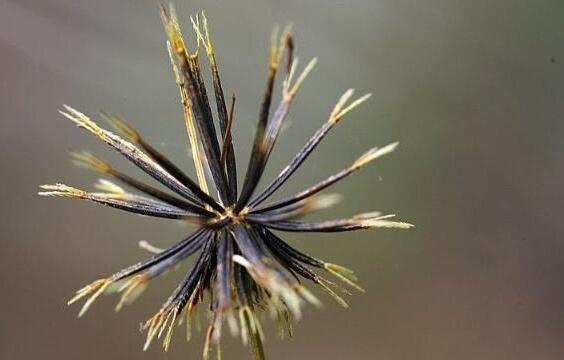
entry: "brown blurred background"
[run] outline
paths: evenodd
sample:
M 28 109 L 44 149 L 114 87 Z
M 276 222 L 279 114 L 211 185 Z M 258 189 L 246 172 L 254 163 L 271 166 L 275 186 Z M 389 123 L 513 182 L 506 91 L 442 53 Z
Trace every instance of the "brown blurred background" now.
M 289 194 L 340 169 L 370 147 L 400 140 L 399 150 L 333 188 L 347 197 L 341 206 L 324 214 L 327 218 L 375 209 L 396 213 L 417 226 L 411 231 L 384 230 L 349 234 L 286 236 L 292 243 L 319 256 L 354 268 L 368 292 L 348 298 L 352 308 L 344 310 L 323 294 L 324 309 L 309 307 L 292 340 L 279 341 L 267 320 L 267 349 L 270 359 L 564 359 L 564 249 L 562 212 L 564 171 L 564 1 L 515 1 L 390 0 L 338 1 L 177 1 L 177 10 L 189 34 L 188 16 L 204 8 L 210 20 L 226 91 L 237 91 L 236 132 L 240 165 L 245 165 L 265 78 L 268 44 L 272 24 L 294 22 L 298 56 L 304 61 L 318 55 L 320 63 L 303 88 L 289 118 L 291 124 L 277 144 L 266 178 L 274 176 L 326 117 L 337 97 L 351 85 L 359 93 L 372 92 L 374 97 L 335 128 L 282 193 Z M 117 297 L 102 297 L 80 322 L 75 318 L 79 308 L 64 305 L 78 287 L 147 256 L 136 244 L 145 239 L 158 246 L 171 245 L 190 230 L 173 222 L 143 218 L 77 201 L 38 198 L 38 184 L 60 182 L 90 188 L 97 175 L 70 165 L 68 150 L 87 148 L 137 174 L 127 163 L 56 113 L 64 102 L 93 115 L 103 109 L 126 117 L 164 152 L 190 169 L 180 109 L 155 1 L 0 0 L 0 215 L 0 286 L 0 359 L 199 359 L 203 337 L 184 344 L 182 331 L 177 331 L 171 351 L 165 355 L 157 344 L 144 354 L 138 324 L 155 312 L 174 287 L 181 272 L 172 273 L 155 282 L 138 302 L 116 314 L 113 310 Z M 246 359 L 248 354 L 238 341 L 225 336 L 224 359 Z

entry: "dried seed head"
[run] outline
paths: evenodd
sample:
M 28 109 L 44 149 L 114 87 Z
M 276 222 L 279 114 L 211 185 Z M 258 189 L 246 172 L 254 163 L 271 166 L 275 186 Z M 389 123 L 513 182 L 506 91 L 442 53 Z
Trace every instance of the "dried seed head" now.
M 162 339 L 165 352 L 169 348 L 175 324 L 186 322 L 186 339 L 190 339 L 193 319 L 199 329 L 198 306 L 208 301 L 211 314 L 205 337 L 203 358 L 210 358 L 214 345 L 218 356 L 223 322 L 227 322 L 232 333 L 240 335 L 244 344 L 249 346 L 254 359 L 264 359 L 264 333 L 259 319 L 262 312 L 269 312 L 277 323 L 281 334 L 292 334 L 292 320 L 301 318 L 304 303 L 320 306 L 320 302 L 300 281 L 301 277 L 318 285 L 344 307 L 349 307 L 339 293 L 350 295 L 348 290 L 319 275 L 323 271 L 336 277 L 346 285 L 364 292 L 352 270 L 307 255 L 278 237 L 272 230 L 299 232 L 336 232 L 375 228 L 409 228 L 414 225 L 390 219 L 395 215 L 383 215 L 379 212 L 366 212 L 348 218 L 315 222 L 302 221 L 304 215 L 333 206 L 341 199 L 339 195 L 318 193 L 376 159 L 393 151 L 399 143 L 371 149 L 346 168 L 303 191 L 277 201 L 268 201 L 271 195 L 290 178 L 333 127 L 347 114 L 369 98 L 370 93 L 350 102 L 354 92 L 351 88 L 340 97 L 323 126 L 315 132 L 293 159 L 265 189 L 255 194 L 272 150 L 281 131 L 293 100 L 318 60 L 312 59 L 300 73 L 294 55 L 294 41 L 288 26 L 280 37 L 274 31 L 271 45 L 266 90 L 260 106 L 258 124 L 252 151 L 240 192 L 231 129 L 234 123 L 234 95 L 228 112 L 206 16 L 202 13 L 191 20 L 197 43 L 195 51 L 191 54 L 183 37 L 174 9 L 162 7 L 162 16 L 172 68 L 178 88 L 197 182 L 155 148 L 130 125 L 120 118 L 106 113 L 101 114 L 118 134 L 105 130 L 84 114 L 66 105 L 61 114 L 106 143 L 163 186 L 163 190 L 125 174 L 89 152 L 83 151 L 70 153 L 76 164 L 106 175 L 112 180 L 100 179 L 95 185 L 99 192 L 89 192 L 62 184 L 42 185 L 40 195 L 78 198 L 138 214 L 196 223 L 198 229 L 171 247 L 161 249 L 141 240 L 138 245 L 152 254 L 149 258 L 90 284 L 77 291 L 69 304 L 86 299 L 78 316 L 83 315 L 101 294 L 120 293 L 116 311 L 135 300 L 143 291 L 151 280 L 178 266 L 192 254 L 196 259 L 177 287 L 155 315 L 146 321 L 142 327 L 146 332 L 145 351 L 156 337 Z M 201 45 L 209 60 L 216 110 L 212 111 L 198 56 Z M 270 111 L 276 76 L 279 67 L 283 67 L 282 98 L 274 111 Z

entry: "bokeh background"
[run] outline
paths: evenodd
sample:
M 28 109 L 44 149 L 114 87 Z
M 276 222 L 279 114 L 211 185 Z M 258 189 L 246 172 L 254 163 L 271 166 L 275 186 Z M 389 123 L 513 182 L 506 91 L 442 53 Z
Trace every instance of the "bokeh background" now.
M 343 234 L 286 236 L 293 244 L 316 255 L 355 268 L 368 293 L 348 297 L 351 307 L 345 311 L 323 294 L 324 309 L 308 308 L 294 339 L 279 341 L 268 321 L 266 348 L 271 359 L 564 359 L 564 223 L 562 219 L 564 171 L 564 3 L 559 0 L 520 1 L 384 0 L 344 1 L 177 1 L 177 10 L 189 34 L 189 16 L 202 9 L 208 12 L 226 92 L 237 92 L 236 131 L 240 167 L 246 163 L 265 80 L 268 43 L 273 23 L 294 22 L 298 56 L 304 61 L 318 55 L 320 63 L 303 88 L 289 118 L 289 125 L 277 144 L 265 178 L 274 176 L 326 117 L 338 96 L 351 86 L 359 93 L 373 92 L 373 98 L 338 125 L 281 193 L 287 195 L 339 170 L 371 146 L 401 141 L 399 150 L 333 188 L 346 197 L 341 206 L 324 214 L 328 218 L 374 209 L 395 213 L 417 226 L 411 231 L 387 230 Z M 158 345 L 142 353 L 143 334 L 138 332 L 139 323 L 156 311 L 183 272 L 171 273 L 153 284 L 141 299 L 118 314 L 114 313 L 115 297 L 104 297 L 78 322 L 78 308 L 64 305 L 78 287 L 147 256 L 136 244 L 144 239 L 159 247 L 172 244 L 190 229 L 176 223 L 139 217 L 81 202 L 37 197 L 38 184 L 60 181 L 89 188 L 98 176 L 70 165 L 68 150 L 88 148 L 135 174 L 140 174 L 114 153 L 56 113 L 65 102 L 94 115 L 101 109 L 116 113 L 128 119 L 164 152 L 189 169 L 183 124 L 155 1 L 0 0 L 0 359 L 200 359 L 203 340 L 200 335 L 187 345 L 178 330 L 169 353 L 163 353 Z M 245 359 L 248 355 L 238 340 L 225 336 L 224 359 Z

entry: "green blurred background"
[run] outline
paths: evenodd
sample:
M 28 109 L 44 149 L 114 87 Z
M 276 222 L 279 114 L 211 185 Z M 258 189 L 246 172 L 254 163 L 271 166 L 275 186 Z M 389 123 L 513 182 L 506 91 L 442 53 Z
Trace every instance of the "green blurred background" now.
M 290 194 L 344 167 L 368 148 L 400 140 L 400 149 L 333 188 L 346 197 L 340 206 L 322 215 L 328 218 L 370 210 L 389 211 L 417 225 L 412 231 L 384 230 L 343 234 L 286 236 L 293 244 L 318 256 L 355 268 L 367 292 L 348 298 L 351 309 L 342 309 L 323 293 L 324 309 L 309 307 L 296 328 L 295 339 L 280 341 L 267 320 L 267 351 L 272 359 L 564 359 L 564 222 L 562 218 L 564 167 L 564 1 L 529 1 L 378 0 L 350 1 L 179 1 L 175 4 L 188 35 L 189 16 L 204 8 L 208 13 L 225 90 L 237 92 L 235 131 L 240 167 L 246 162 L 266 76 L 267 51 L 272 24 L 293 21 L 298 55 L 303 61 L 317 55 L 321 62 L 304 86 L 289 117 L 290 125 L 278 142 L 266 175 L 270 180 L 324 120 L 339 95 L 351 86 L 360 94 L 371 91 L 374 97 L 337 126 L 281 193 Z M 154 313 L 169 294 L 182 272 L 172 273 L 153 283 L 142 298 L 116 315 L 113 310 L 117 297 L 104 297 L 79 321 L 75 319 L 79 308 L 64 305 L 78 287 L 147 256 L 136 244 L 144 239 L 158 246 L 172 245 L 190 230 L 175 223 L 139 217 L 81 202 L 37 197 L 38 184 L 60 182 L 90 188 L 97 175 L 71 166 L 67 156 L 69 150 L 87 148 L 136 174 L 140 174 L 97 141 L 56 113 L 64 102 L 93 115 L 102 109 L 124 116 L 173 159 L 191 169 L 186 155 L 184 128 L 155 1 L 0 0 L 0 167 L 1 171 L 0 234 L 0 359 L 200 359 L 202 336 L 187 344 L 178 330 L 169 353 L 163 353 L 158 345 L 143 354 L 138 324 Z M 224 359 L 247 359 L 247 350 L 227 334 L 224 343 Z

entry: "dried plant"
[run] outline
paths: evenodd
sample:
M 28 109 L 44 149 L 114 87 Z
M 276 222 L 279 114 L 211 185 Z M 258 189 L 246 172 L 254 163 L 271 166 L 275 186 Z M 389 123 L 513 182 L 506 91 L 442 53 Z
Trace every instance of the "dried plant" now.
M 157 249 L 145 243 L 140 245 L 156 254 L 152 257 L 92 283 L 79 290 L 68 304 L 87 298 L 78 316 L 82 316 L 101 294 L 117 292 L 122 294 L 116 309 L 132 302 L 145 288 L 148 282 L 195 253 L 195 262 L 160 310 L 142 326 L 147 332 L 145 350 L 154 339 L 163 337 L 163 348 L 168 349 L 175 324 L 186 323 L 188 340 L 191 332 L 191 321 L 199 305 L 209 296 L 210 320 L 205 339 L 204 358 L 210 357 L 212 343 L 217 345 L 218 356 L 222 322 L 227 322 L 232 333 L 240 335 L 255 359 L 264 359 L 263 333 L 259 319 L 262 312 L 269 312 L 280 326 L 281 334 L 292 333 L 292 320 L 300 318 L 303 301 L 318 305 L 319 301 L 302 285 L 300 279 L 305 278 L 318 285 L 346 308 L 346 303 L 337 292 L 349 292 L 311 269 L 326 271 L 353 288 L 361 290 L 352 271 L 301 252 L 281 239 L 273 230 L 285 232 L 337 232 L 373 228 L 410 228 L 411 224 L 390 220 L 393 216 L 372 212 L 360 214 L 350 218 L 317 222 L 298 221 L 303 215 L 331 206 L 339 199 L 336 195 L 318 195 L 321 191 L 376 159 L 394 150 L 398 143 L 371 149 L 346 168 L 309 188 L 290 197 L 265 203 L 295 172 L 329 131 L 350 111 L 368 99 L 369 94 L 350 102 L 354 90 L 348 90 L 340 97 L 323 126 L 311 137 L 293 159 L 265 189 L 253 197 L 287 113 L 301 85 L 316 63 L 314 58 L 296 78 L 297 61 L 293 60 L 293 39 L 288 29 L 280 36 L 273 34 L 265 95 L 262 100 L 254 143 L 241 191 L 237 191 L 237 173 L 231 132 L 235 100 L 233 96 L 228 112 L 205 15 L 191 19 L 199 48 L 190 53 L 184 40 L 174 10 L 162 8 L 162 18 L 168 39 L 167 43 L 173 70 L 180 94 L 197 180 L 193 180 L 144 139 L 137 131 L 118 117 L 107 114 L 101 114 L 121 136 L 100 127 L 84 114 L 66 105 L 61 113 L 80 127 L 87 130 L 109 145 L 174 194 L 154 187 L 125 174 L 89 152 L 71 153 L 76 163 L 113 178 L 137 191 L 132 193 L 107 180 L 100 180 L 97 186 L 100 192 L 87 192 L 63 184 L 43 185 L 41 195 L 84 199 L 134 213 L 156 217 L 180 220 L 197 224 L 197 230 L 166 250 Z M 218 136 L 198 57 L 200 46 L 205 49 L 211 70 L 220 136 Z M 283 67 L 284 75 L 281 101 L 271 116 L 270 110 L 275 79 L 279 67 Z

